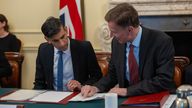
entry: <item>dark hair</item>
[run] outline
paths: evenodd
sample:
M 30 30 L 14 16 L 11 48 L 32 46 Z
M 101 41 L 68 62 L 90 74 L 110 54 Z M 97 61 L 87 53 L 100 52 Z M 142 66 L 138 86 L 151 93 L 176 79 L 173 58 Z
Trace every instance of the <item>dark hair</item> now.
M 47 18 L 47 19 L 43 24 L 41 28 L 41 30 L 46 37 L 51 38 L 55 35 L 60 32 L 61 28 L 62 25 L 63 27 L 63 25 L 59 19 L 54 17 L 51 17 Z
M 122 3 L 120 4 L 119 4 L 115 7 L 108 11 L 106 15 L 105 16 L 105 20 L 108 22 L 112 21 L 113 22 L 122 27 L 130 26 L 137 27 L 139 26 L 139 22 L 138 13 L 135 8 L 131 5 L 127 3 Z
M 3 22 L 1 23 L 5 22 L 4 30 L 8 32 L 9 32 L 9 27 L 7 18 L 2 14 L 0 14 L 0 22 Z

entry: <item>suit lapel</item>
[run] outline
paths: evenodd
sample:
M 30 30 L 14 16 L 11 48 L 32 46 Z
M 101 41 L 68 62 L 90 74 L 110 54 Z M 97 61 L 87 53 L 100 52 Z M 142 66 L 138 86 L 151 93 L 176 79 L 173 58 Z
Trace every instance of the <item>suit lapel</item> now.
M 45 52 L 47 64 L 48 75 L 50 83 L 53 84 L 53 78 L 54 80 L 53 76 L 53 72 L 54 58 L 54 49 L 53 45 L 49 44 L 48 43 L 48 47 L 46 51 Z
M 70 39 L 70 46 L 71 50 L 70 48 L 71 52 L 71 55 L 73 67 L 74 77 L 74 79 L 77 79 L 78 74 L 77 76 L 78 69 L 78 65 L 79 66 L 77 63 L 78 58 L 79 54 L 78 56 L 79 53 L 76 47 L 75 42 L 74 40 Z
M 119 58 L 118 62 L 119 66 L 118 66 L 120 74 L 119 72 L 120 77 L 119 75 L 119 81 L 120 87 L 124 87 L 125 85 L 125 70 L 126 72 L 125 65 L 125 57 L 126 51 L 125 53 L 126 49 L 125 51 L 126 45 L 124 44 L 119 44 L 120 48 L 119 46 Z
M 149 45 L 147 41 L 148 40 L 148 36 L 150 35 L 148 30 L 146 28 L 142 27 L 142 34 L 140 44 L 139 60 L 139 70 L 140 80 L 143 73 L 141 72 L 143 72 L 143 68 L 146 57 L 145 57 L 147 53 L 148 48 L 147 50 L 148 47 L 149 49 L 148 45 Z

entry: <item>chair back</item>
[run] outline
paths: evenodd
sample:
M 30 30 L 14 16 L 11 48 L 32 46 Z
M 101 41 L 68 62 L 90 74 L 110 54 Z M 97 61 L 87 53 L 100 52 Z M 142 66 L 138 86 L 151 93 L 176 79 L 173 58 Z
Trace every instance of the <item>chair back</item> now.
M 1 79 L 2 83 L 2 85 L 0 86 L 7 88 L 21 88 L 21 75 L 22 67 L 22 63 L 24 59 L 24 58 L 23 54 L 22 54 L 18 52 L 5 52 L 5 55 L 10 64 L 12 68 L 12 75 L 8 77 L 5 77 Z

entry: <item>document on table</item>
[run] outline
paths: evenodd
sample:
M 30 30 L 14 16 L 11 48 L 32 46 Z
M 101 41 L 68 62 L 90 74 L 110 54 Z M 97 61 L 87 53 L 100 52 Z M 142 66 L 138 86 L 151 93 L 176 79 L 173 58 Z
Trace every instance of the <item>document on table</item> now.
M 1 103 L 0 108 L 17 108 L 17 105 L 10 105 L 2 104 Z
M 37 102 L 43 102 L 54 103 L 58 103 L 62 101 L 67 97 L 73 95 L 73 92 L 63 92 L 55 91 L 39 90 L 29 90 L 21 89 L 19 90 L 18 90 L 14 92 L 2 97 L 1 99 L 0 97 L 0 100 L 13 101 L 20 101 Z M 98 93 L 91 97 L 85 98 L 80 94 L 82 93 L 80 93 L 70 99 L 69 101 L 87 101 L 99 99 L 104 99 L 106 93 Z
M 173 103 L 177 97 L 176 95 L 170 95 L 166 101 L 163 105 L 162 108 L 170 108 Z
M 68 101 L 87 101 L 99 99 L 104 99 L 106 93 L 98 93 L 93 96 L 85 98 L 80 94 L 82 93 L 80 93 Z
M 20 105 L 22 104 L 18 105 L 8 104 L 0 104 L 0 108 L 24 108 L 24 105 Z
M 187 99 L 189 103 L 190 108 L 192 107 L 192 95 L 188 95 L 190 96 L 187 96 Z
M 48 91 L 46 92 L 45 92 L 41 94 L 40 94 L 37 96 L 31 99 L 30 100 L 30 101 L 41 102 L 59 102 L 65 98 L 73 93 L 74 92 L 64 92 L 52 91 Z
M 20 89 L 22 90 L 18 90 L 8 95 L 1 98 L 0 99 L 1 100 L 9 100 L 22 101 L 30 99 L 46 91 L 44 90 L 28 90 Z

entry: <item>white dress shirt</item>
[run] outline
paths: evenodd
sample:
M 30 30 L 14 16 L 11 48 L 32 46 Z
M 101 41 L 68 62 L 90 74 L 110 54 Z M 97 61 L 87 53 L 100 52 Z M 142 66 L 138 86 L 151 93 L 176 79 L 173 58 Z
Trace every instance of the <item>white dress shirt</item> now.
M 63 85 L 64 83 L 63 89 L 64 91 L 68 91 L 67 86 L 66 86 L 69 80 L 75 79 L 74 78 L 73 68 L 72 61 L 70 47 L 70 41 L 68 38 L 68 46 L 67 50 L 63 51 Z M 54 83 L 53 85 L 55 90 L 57 90 L 57 70 L 58 70 L 57 68 L 59 56 L 58 51 L 59 51 L 58 49 L 54 47 L 54 65 L 53 69 L 55 70 L 53 70 L 54 74 L 53 72 L 54 78 Z

